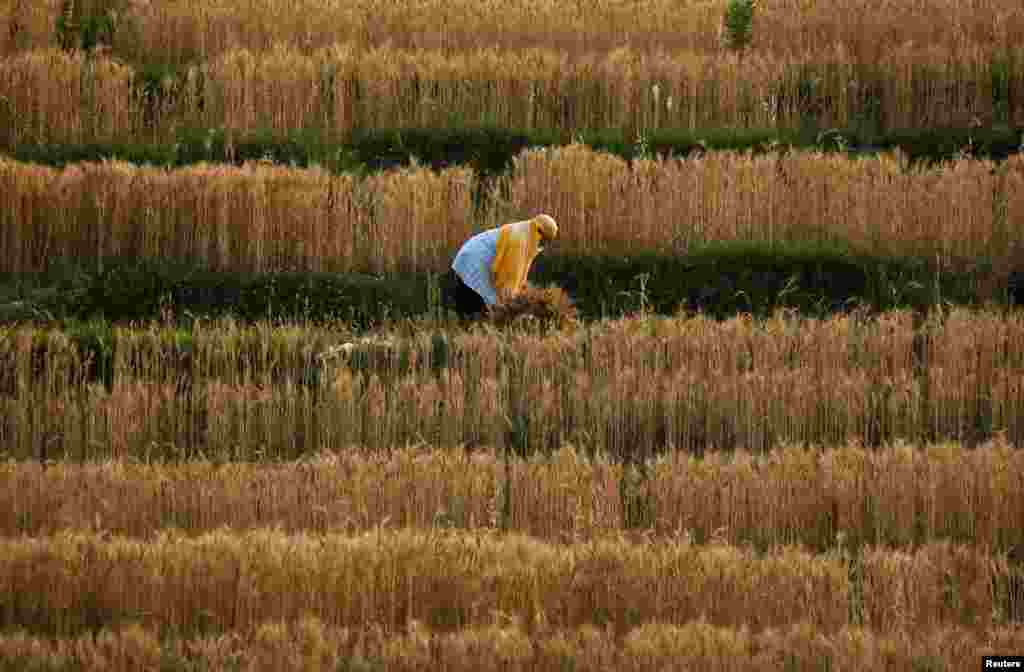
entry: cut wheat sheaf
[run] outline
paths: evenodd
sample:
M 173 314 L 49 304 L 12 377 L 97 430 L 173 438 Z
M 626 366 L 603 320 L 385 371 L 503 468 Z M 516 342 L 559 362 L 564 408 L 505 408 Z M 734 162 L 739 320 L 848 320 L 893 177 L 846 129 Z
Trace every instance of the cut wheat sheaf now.
M 490 321 L 498 327 L 535 325 L 546 329 L 561 329 L 572 328 L 578 324 L 577 310 L 570 297 L 562 288 L 555 286 L 538 287 L 529 284 L 514 297 L 490 307 L 489 314 Z

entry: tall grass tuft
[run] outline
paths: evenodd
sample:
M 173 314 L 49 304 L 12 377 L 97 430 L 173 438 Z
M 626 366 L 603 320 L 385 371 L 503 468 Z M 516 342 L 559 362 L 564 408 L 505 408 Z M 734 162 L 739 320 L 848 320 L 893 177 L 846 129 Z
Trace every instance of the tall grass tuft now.
M 723 45 L 734 51 L 742 51 L 750 45 L 753 35 L 753 25 L 754 13 L 757 6 L 757 0 L 729 0 L 723 20 Z

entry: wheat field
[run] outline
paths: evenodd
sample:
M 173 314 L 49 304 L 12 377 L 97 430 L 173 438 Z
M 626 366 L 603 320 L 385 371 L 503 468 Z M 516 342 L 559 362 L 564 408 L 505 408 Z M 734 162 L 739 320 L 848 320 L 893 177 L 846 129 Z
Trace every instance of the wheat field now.
M 727 4 L 724 0 L 673 2 L 662 0 L 539 2 L 515 0 L 498 4 L 479 0 L 297 0 L 289 3 L 278 0 L 78 0 L 70 19 L 92 16 L 113 18 L 109 47 L 127 59 L 179 64 L 212 59 L 235 48 L 263 52 L 279 44 L 308 51 L 348 41 L 367 48 L 388 44 L 401 49 L 469 50 L 494 46 L 501 48 L 554 48 L 571 53 L 609 51 L 626 46 L 657 51 L 678 50 L 708 53 L 722 52 L 721 27 Z M 1024 10 L 1014 0 L 988 0 L 966 3 L 949 0 L 923 0 L 911 3 L 852 0 L 809 2 L 797 0 L 762 0 L 757 7 L 751 52 L 765 54 L 816 54 L 838 49 L 854 62 L 880 63 L 895 48 L 921 44 L 950 55 L 978 49 L 998 54 L 1004 46 L 1024 44 Z M 0 55 L 57 46 L 61 36 L 54 28 L 66 8 L 61 0 L 3 0 L 0 4 Z
M 0 10 L 0 145 L 156 140 L 170 143 L 181 125 L 199 125 L 243 133 L 268 129 L 280 134 L 312 127 L 343 139 L 356 129 L 380 126 L 495 124 L 525 129 L 559 129 L 568 134 L 595 127 L 622 127 L 637 135 L 658 128 L 817 126 L 824 128 L 864 125 L 877 130 L 1022 123 L 1020 96 L 1024 11 L 1012 0 L 965 3 L 936 0 L 913 3 L 760 1 L 750 44 L 741 54 L 724 48 L 722 27 L 727 3 L 722 0 L 679 3 L 656 0 L 620 2 L 515 2 L 492 6 L 480 0 L 339 2 L 332 0 L 277 1 L 2 0 Z M 78 51 L 75 31 L 92 32 L 101 45 L 97 52 Z
M 358 339 L 354 326 L 195 320 L 188 330 L 165 323 L 118 325 L 0 325 L 0 671 L 391 670 L 960 670 L 977 667 L 980 656 L 1024 650 L 1024 318 L 1016 309 L 938 306 L 930 314 L 849 312 L 824 318 L 639 314 L 545 331 L 490 323 L 464 329 L 436 316 L 384 325 Z M 372 0 L 0 0 L 0 151 L 56 145 L 171 145 L 196 127 L 223 134 L 228 149 L 251 133 L 281 138 L 309 130 L 332 144 L 376 128 L 493 126 L 556 131 L 566 140 L 591 129 L 616 128 L 642 148 L 653 130 L 727 128 L 893 129 L 1024 125 L 1024 10 L 1018 1 L 760 0 L 746 49 L 725 46 L 725 0 Z M 928 259 L 940 271 L 972 272 L 1000 288 L 1024 260 L 1024 164 L 1018 156 L 999 162 L 962 157 L 925 167 L 896 152 L 861 158 L 775 147 L 760 155 L 716 151 L 674 160 L 644 153 L 631 162 L 573 143 L 519 153 L 506 174 L 484 177 L 465 167 L 342 174 L 256 162 L 171 169 L 109 161 L 50 168 L 0 157 L 0 272 L 15 277 L 72 264 L 99 270 L 108 258 L 191 262 L 221 272 L 440 273 L 469 235 L 528 213 L 549 212 L 560 224 L 559 251 L 569 255 L 688 254 L 722 242 L 837 246 L 859 254 Z
M 843 628 L 833 635 L 823 635 L 809 623 L 754 632 L 746 628 L 719 627 L 700 619 L 681 626 L 653 623 L 634 628 L 623 638 L 593 626 L 531 634 L 520 625 L 500 621 L 490 626 L 464 628 L 454 632 L 436 632 L 414 621 L 402 633 L 360 632 L 329 626 L 311 616 L 298 621 L 265 623 L 251 633 L 201 636 L 184 640 L 161 639 L 158 632 L 135 625 L 72 638 L 50 639 L 21 632 L 0 636 L 0 658 L 22 669 L 33 664 L 44 669 L 73 669 L 91 672 L 133 672 L 139 669 L 155 669 L 287 671 L 380 670 L 420 671 L 427 669 L 506 671 L 585 669 L 606 672 L 622 670 L 653 671 L 675 666 L 691 669 L 759 669 L 820 670 L 832 665 L 837 669 L 868 669 L 892 672 L 909 669 L 962 670 L 975 666 L 982 655 L 1022 648 L 1020 628 L 998 628 L 979 635 L 961 627 L 947 627 L 927 634 L 879 633 L 860 627 Z
M 368 533 L 380 528 L 407 529 L 449 528 L 480 532 L 498 527 L 554 543 L 591 541 L 630 532 L 620 485 L 633 467 L 569 444 L 545 456 L 513 459 L 507 468 L 504 453 L 496 449 L 415 445 L 376 454 L 349 450 L 324 451 L 296 461 L 262 462 L 203 460 L 146 462 L 125 458 L 76 463 L 9 460 L 0 464 L 0 535 L 9 538 L 102 530 L 125 538 L 150 539 L 168 527 L 192 537 L 227 528 L 240 532 L 269 527 L 291 534 Z M 646 502 L 644 526 L 658 539 L 686 533 L 695 543 L 720 542 L 766 549 L 795 544 L 824 553 L 839 546 L 856 551 L 870 545 L 909 547 L 945 539 L 999 552 L 1024 546 L 1024 532 L 1019 525 L 1024 503 L 1017 492 L 1024 477 L 1024 457 L 1001 436 L 971 449 L 960 442 L 919 446 L 901 442 L 872 450 L 854 442 L 834 449 L 783 445 L 766 454 L 714 452 L 701 457 L 674 452 L 648 460 L 636 497 Z M 512 507 L 502 509 L 506 488 Z
M 515 158 L 510 174 L 486 181 L 468 168 L 433 169 L 414 166 L 362 177 L 253 162 L 240 167 L 206 164 L 174 170 L 113 162 L 72 164 L 60 170 L 0 158 L 0 269 L 6 272 L 38 272 L 61 260 L 93 261 L 113 256 L 192 260 L 202 267 L 230 271 L 443 271 L 461 243 L 476 231 L 508 221 L 509 213 L 548 212 L 560 223 L 559 251 L 569 254 L 652 252 L 684 254 L 711 242 L 840 243 L 869 254 L 932 258 L 942 268 L 974 269 L 984 260 L 998 279 L 1020 264 L 1024 225 L 1024 161 L 1016 156 L 998 164 L 988 160 L 960 159 L 932 167 L 910 166 L 898 153 L 860 159 L 814 152 L 774 152 L 759 156 L 725 152 L 684 159 L 644 159 L 631 162 L 578 144 L 554 149 L 526 150 Z M 474 204 L 474 193 L 485 192 L 481 202 Z
M 808 319 L 782 314 L 768 320 L 636 317 L 548 335 L 484 328 L 463 332 L 398 331 L 379 335 L 315 377 L 321 354 L 349 337 L 329 327 L 215 324 L 185 335 L 170 327 L 116 328 L 110 340 L 109 378 L 61 330 L 19 327 L 2 332 L 0 372 L 0 661 L 10 669 L 220 669 L 229 664 L 251 669 L 564 669 L 662 669 L 682 661 L 725 668 L 743 664 L 814 671 L 838 666 L 959 670 L 982 654 L 1017 650 L 1024 613 L 1024 569 L 1020 564 L 1023 468 L 1019 429 L 1020 316 L 959 310 L 917 324 L 910 313 Z M 693 441 L 657 451 L 658 431 L 690 427 Z M 553 431 L 577 427 L 574 444 Z M 646 389 L 682 402 L 673 408 Z
M 749 55 L 669 51 L 651 53 L 630 47 L 576 55 L 549 48 L 505 49 L 492 47 L 451 53 L 441 49 L 401 49 L 386 45 L 367 49 L 353 43 L 336 43 L 309 53 L 282 44 L 260 52 L 237 48 L 151 83 L 133 66 L 113 56 L 46 48 L 0 57 L 0 148 L 25 144 L 131 142 L 175 143 L 180 127 L 220 128 L 235 136 L 267 130 L 282 137 L 294 130 L 313 130 L 341 142 L 362 128 L 498 126 L 520 129 L 555 129 L 568 137 L 592 128 L 622 128 L 631 139 L 660 128 L 706 129 L 710 127 L 791 128 L 809 124 L 823 129 L 860 127 L 884 131 L 921 127 L 1021 125 L 1024 109 L 1013 92 L 1022 85 L 1019 66 L 1004 65 L 979 48 L 944 54 L 910 45 L 887 53 L 868 67 L 851 61 L 843 50 L 813 56 Z M 1009 63 L 1023 62 L 1020 47 L 1007 47 Z
M 252 630 L 263 622 L 294 621 L 308 614 L 337 627 L 400 629 L 412 620 L 440 630 L 486 626 L 500 613 L 532 630 L 604 626 L 619 632 L 651 621 L 679 625 L 702 618 L 725 627 L 745 626 L 755 631 L 809 623 L 826 635 L 855 624 L 883 632 L 930 630 L 949 625 L 986 633 L 1006 619 L 1000 605 L 1010 573 L 1005 560 L 978 549 L 944 543 L 927 544 L 911 551 L 869 547 L 853 558 L 840 551 L 818 554 L 785 545 L 763 553 L 718 543 L 695 545 L 685 539 L 641 541 L 613 538 L 558 546 L 512 533 L 381 529 L 358 535 L 286 533 L 265 529 L 248 532 L 219 531 L 186 538 L 167 530 L 144 542 L 98 533 L 61 533 L 52 537 L 0 540 L 0 578 L 7 588 L 4 627 L 20 625 L 58 636 L 72 636 L 94 627 L 130 621 L 192 637 L 205 631 Z
M 520 453 L 553 450 L 568 442 L 626 459 L 675 449 L 701 454 L 718 448 L 769 451 L 783 441 L 837 446 L 855 440 L 874 446 L 900 439 L 916 443 L 947 439 L 976 443 L 1002 433 L 1015 445 L 1022 439 L 1021 341 L 1024 333 L 1019 315 L 957 309 L 917 324 L 911 312 L 892 312 L 873 317 L 854 314 L 819 320 L 779 314 L 765 321 L 739 317 L 720 322 L 698 315 L 623 319 L 569 332 L 545 334 L 483 330 L 459 334 L 423 329 L 360 347 L 349 356 L 325 362 L 318 355 L 342 340 L 323 329 L 224 326 L 207 328 L 182 341 L 173 331 L 116 329 L 107 338 L 109 358 L 104 363 L 57 330 L 8 328 L 0 342 L 4 370 L 0 432 L 9 455 L 20 458 L 153 458 L 203 455 L 231 459 L 288 459 L 351 445 L 378 451 L 412 443 L 508 447 Z

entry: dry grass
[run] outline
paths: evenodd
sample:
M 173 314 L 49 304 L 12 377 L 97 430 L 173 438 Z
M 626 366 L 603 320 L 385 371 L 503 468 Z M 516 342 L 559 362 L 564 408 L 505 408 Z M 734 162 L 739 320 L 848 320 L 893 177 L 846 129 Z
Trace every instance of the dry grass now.
M 469 169 L 453 168 L 440 172 L 414 167 L 364 178 L 254 163 L 239 167 L 201 165 L 171 171 L 116 162 L 76 164 L 57 170 L 0 158 L 0 269 L 8 273 L 40 270 L 60 259 L 93 259 L 109 255 L 188 260 L 220 270 L 443 271 L 463 241 L 476 231 L 495 224 L 498 212 L 550 212 L 562 226 L 560 250 L 568 255 L 649 251 L 684 253 L 707 242 L 740 241 L 806 244 L 838 241 L 869 253 L 935 258 L 943 267 L 975 267 L 980 259 L 993 263 L 997 280 L 1020 265 L 1024 223 L 1024 159 L 1016 156 L 1002 163 L 963 159 L 931 168 L 908 168 L 897 154 L 857 159 L 811 152 L 773 153 L 757 157 L 722 152 L 685 160 L 642 160 L 633 163 L 573 144 L 560 149 L 527 151 L 517 157 L 512 174 L 499 180 L 478 214 L 472 205 L 478 178 Z
M 497 536 L 489 532 L 378 530 L 360 536 L 289 534 L 271 530 L 240 532 L 224 530 L 190 538 L 168 531 L 146 541 L 112 538 L 105 534 L 62 533 L 53 537 L 0 540 L 0 582 L 10 605 L 0 616 L 4 628 L 20 625 L 58 636 L 76 635 L 81 629 L 133 620 L 183 634 L 204 631 L 247 631 L 262 622 L 312 615 L 332 625 L 357 628 L 380 626 L 391 632 L 415 621 L 446 630 L 490 624 L 499 612 L 533 629 L 605 624 L 621 629 L 652 620 L 680 624 L 702 616 L 719 625 L 745 625 L 755 630 L 807 621 L 830 633 L 848 624 L 849 576 L 845 561 L 838 556 L 817 556 L 795 548 L 780 548 L 765 556 L 730 546 L 699 547 L 688 542 L 636 543 L 614 538 L 561 547 L 518 535 Z M 955 547 L 920 550 L 921 562 L 938 563 L 937 571 L 948 571 L 948 588 L 980 614 L 993 613 L 985 598 L 965 591 L 996 573 L 1000 563 Z M 876 627 L 904 627 L 937 620 L 952 626 L 966 620 L 948 608 L 926 614 L 909 608 L 896 617 L 884 608 L 905 598 L 879 593 Z M 922 567 L 922 582 L 906 594 L 913 598 L 934 588 Z M 954 566 L 952 560 L 963 556 L 974 560 Z M 883 565 L 877 569 L 880 580 L 890 575 Z
M 23 669 L 76 669 L 85 672 L 134 672 L 140 669 L 224 670 L 237 668 L 257 672 L 329 672 L 342 669 L 382 669 L 412 672 L 430 668 L 472 672 L 560 672 L 568 668 L 609 672 L 613 670 L 648 672 L 675 667 L 690 669 L 774 669 L 782 659 L 793 672 L 828 669 L 867 669 L 889 672 L 918 669 L 950 672 L 974 668 L 982 655 L 1001 655 L 1024 647 L 1021 628 L 1005 627 L 981 633 L 958 627 L 946 627 L 926 632 L 884 632 L 850 626 L 828 635 L 805 623 L 755 633 L 746 628 L 719 627 L 700 619 L 681 626 L 653 622 L 630 630 L 624 637 L 593 626 L 531 633 L 518 624 L 501 623 L 440 633 L 415 622 L 398 634 L 333 627 L 309 616 L 295 622 L 264 622 L 248 632 L 171 640 L 150 629 L 130 625 L 74 638 L 48 639 L 17 631 L 0 636 L 0 658 Z
M 592 540 L 626 530 L 620 488 L 626 467 L 567 445 L 547 458 L 513 459 L 506 479 L 504 457 L 496 451 L 416 447 L 394 449 L 383 454 L 345 451 L 282 464 L 218 463 L 195 461 L 173 464 L 148 464 L 126 459 L 87 464 L 9 461 L 0 465 L 0 536 L 45 535 L 64 530 L 105 532 L 146 539 L 168 526 L 194 536 L 227 526 L 238 531 L 268 526 L 292 532 L 365 532 L 386 524 L 400 527 L 482 530 L 499 526 L 499 504 L 508 487 L 512 507 L 503 527 L 549 541 Z M 952 443 L 917 448 L 903 444 L 871 450 L 856 445 L 813 450 L 781 445 L 765 456 L 717 453 L 700 458 L 674 453 L 649 462 L 641 494 L 650 507 L 649 530 L 661 539 L 685 530 L 699 542 L 715 539 L 762 548 L 795 543 L 819 550 L 879 543 L 907 547 L 944 540 L 1003 550 L 1024 549 L 1024 531 L 1018 526 L 1024 510 L 1019 484 L 1024 481 L 1024 454 L 1000 440 L 974 448 Z

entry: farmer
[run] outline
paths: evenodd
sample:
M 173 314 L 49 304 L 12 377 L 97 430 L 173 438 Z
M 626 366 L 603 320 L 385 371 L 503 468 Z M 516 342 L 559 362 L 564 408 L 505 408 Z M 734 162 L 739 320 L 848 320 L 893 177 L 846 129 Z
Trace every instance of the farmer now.
M 531 219 L 512 223 L 482 232 L 472 237 L 461 247 L 452 264 L 448 279 L 448 301 L 464 319 L 480 316 L 486 307 L 515 296 L 524 286 L 531 265 L 545 243 L 558 237 L 558 227 L 553 218 L 544 213 Z

